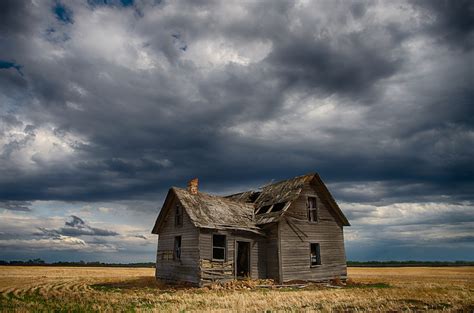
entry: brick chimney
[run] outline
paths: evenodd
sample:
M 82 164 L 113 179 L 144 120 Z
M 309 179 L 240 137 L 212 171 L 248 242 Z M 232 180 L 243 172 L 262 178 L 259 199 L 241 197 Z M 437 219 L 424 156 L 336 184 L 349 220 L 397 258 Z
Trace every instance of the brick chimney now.
M 188 191 L 192 194 L 194 195 L 198 193 L 198 186 L 199 182 L 198 178 L 192 178 L 188 183 Z

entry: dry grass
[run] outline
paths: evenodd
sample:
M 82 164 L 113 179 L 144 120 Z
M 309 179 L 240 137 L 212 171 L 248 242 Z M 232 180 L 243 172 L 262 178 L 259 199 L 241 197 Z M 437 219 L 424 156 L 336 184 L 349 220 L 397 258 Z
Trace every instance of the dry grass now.
M 330 288 L 313 285 L 303 288 L 262 289 L 256 287 L 257 282 L 249 281 L 202 289 L 186 287 L 173 287 L 161 285 L 154 280 L 154 269 L 119 268 L 25 267 L 8 267 L 0 266 L 0 311 L 12 312 L 43 311 L 74 312 L 103 311 L 107 312 L 126 311 L 211 311 L 219 312 L 240 311 L 364 311 L 474 311 L 474 267 L 444 268 L 349 268 L 350 281 L 347 286 L 340 288 Z

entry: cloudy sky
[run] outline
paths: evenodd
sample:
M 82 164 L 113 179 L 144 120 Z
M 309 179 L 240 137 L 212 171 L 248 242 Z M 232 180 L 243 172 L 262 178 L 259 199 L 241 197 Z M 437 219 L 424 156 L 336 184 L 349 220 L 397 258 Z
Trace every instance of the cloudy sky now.
M 188 179 L 199 176 L 201 191 L 224 194 L 260 187 L 268 182 L 318 171 L 353 225 L 345 231 L 348 260 L 474 260 L 474 1 L 447 1 L 221 1 L 83 0 L 30 1 L 2 0 L 0 10 L 0 259 L 25 259 L 39 257 L 46 260 L 127 262 L 154 261 L 157 238 L 149 233 L 170 185 L 185 186 Z

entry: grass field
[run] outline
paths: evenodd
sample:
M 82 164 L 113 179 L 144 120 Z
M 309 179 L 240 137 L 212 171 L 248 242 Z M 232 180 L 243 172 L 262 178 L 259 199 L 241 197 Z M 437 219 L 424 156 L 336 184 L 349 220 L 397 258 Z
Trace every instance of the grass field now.
M 154 279 L 154 269 L 146 268 L 29 267 L 0 266 L 0 311 L 8 312 L 15 311 L 62 311 L 66 312 L 99 311 L 239 311 L 418 311 L 474 311 L 474 267 L 414 268 L 349 268 L 350 285 L 340 288 L 332 288 L 310 285 L 302 289 L 295 288 L 265 289 L 255 287 L 255 282 L 248 281 L 234 284 L 230 287 L 213 286 L 212 288 L 167 287 L 156 283 Z

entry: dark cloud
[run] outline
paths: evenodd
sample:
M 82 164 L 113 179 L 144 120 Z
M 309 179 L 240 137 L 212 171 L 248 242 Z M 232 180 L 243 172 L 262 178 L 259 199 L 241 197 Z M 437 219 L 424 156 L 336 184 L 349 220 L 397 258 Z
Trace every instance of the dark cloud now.
M 0 209 L 4 209 L 14 211 L 20 211 L 27 212 L 31 211 L 30 205 L 31 207 L 31 202 L 27 201 L 0 201 Z
M 21 33 L 27 30 L 31 26 L 33 17 L 29 10 L 30 3 L 28 1 L 6 0 L 0 2 L 0 32 L 3 35 L 12 35 Z
M 334 45 L 331 39 L 323 37 L 317 41 L 310 37 L 294 38 L 274 48 L 267 60 L 275 70 L 275 75 L 284 79 L 284 83 L 289 87 L 298 86 L 309 88 L 321 89 L 332 94 L 337 93 L 364 94 L 367 90 L 372 88 L 377 81 L 383 78 L 392 76 L 401 66 L 401 59 L 391 57 L 390 51 L 386 49 L 381 49 L 368 43 L 365 39 L 374 34 L 361 32 L 351 34 L 345 38 L 339 38 L 343 43 Z
M 473 201 L 474 176 L 472 62 L 472 2 L 416 1 L 393 4 L 377 2 L 243 2 L 51 1 L 41 7 L 27 1 L 3 1 L 0 10 L 1 51 L 0 94 L 0 201 L 56 200 L 89 202 L 104 201 L 128 201 L 127 210 L 154 215 L 170 185 L 184 186 L 189 178 L 199 176 L 203 191 L 223 193 L 258 187 L 268 182 L 314 171 L 319 171 L 338 201 L 381 206 L 399 203 L 430 202 L 456 203 Z M 115 232 L 91 227 L 76 215 L 55 231 L 66 236 L 116 236 Z M 371 216 L 371 211 L 361 210 L 348 213 L 351 218 L 360 220 Z
M 87 0 L 88 4 L 92 5 L 93 6 L 107 5 L 112 6 L 118 6 L 116 5 L 127 7 L 127 6 L 131 6 L 133 5 L 135 1 L 133 0 Z
M 70 220 L 65 222 L 65 227 L 60 228 L 56 229 L 48 229 L 40 227 L 38 228 L 41 232 L 36 235 L 45 235 L 54 238 L 62 236 L 80 237 L 81 236 L 97 236 L 101 237 L 114 236 L 118 236 L 119 233 L 110 230 L 92 227 L 89 225 L 82 219 L 74 215 L 70 216 Z
M 425 14 L 422 19 L 429 21 L 427 23 L 427 30 L 436 38 L 438 38 L 451 44 L 466 49 L 472 49 L 474 46 L 474 2 L 467 0 L 448 1 L 440 0 L 413 0 L 412 3 L 416 6 L 422 9 Z
M 109 230 L 97 228 L 92 227 L 89 225 L 82 219 L 74 215 L 71 215 L 71 219 L 65 222 L 66 227 L 65 227 L 55 231 L 61 235 L 72 236 L 79 236 L 83 235 L 98 236 L 115 236 L 119 235 L 117 232 Z

